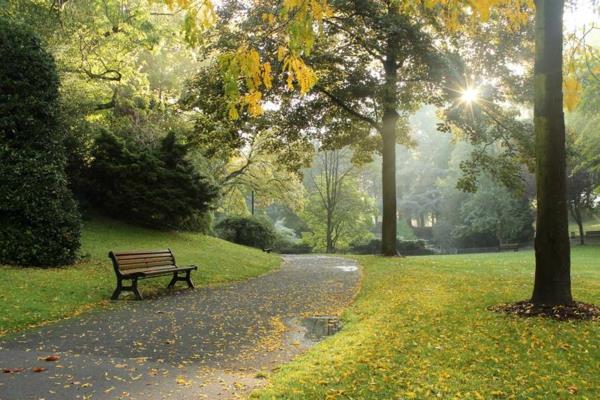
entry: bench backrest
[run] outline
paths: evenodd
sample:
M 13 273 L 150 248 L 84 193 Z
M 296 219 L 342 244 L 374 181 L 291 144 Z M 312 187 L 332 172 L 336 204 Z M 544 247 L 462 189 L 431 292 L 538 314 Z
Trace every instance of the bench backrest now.
M 169 266 L 175 266 L 175 257 L 169 248 L 165 250 L 145 251 L 109 252 L 109 256 L 113 262 L 113 266 L 117 274 L 124 273 L 128 270 L 137 269 L 135 270 L 152 269 Z

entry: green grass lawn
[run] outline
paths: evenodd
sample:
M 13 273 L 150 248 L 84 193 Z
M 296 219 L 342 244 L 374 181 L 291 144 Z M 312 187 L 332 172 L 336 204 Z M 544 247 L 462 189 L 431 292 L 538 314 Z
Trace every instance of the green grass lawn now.
M 0 266 L 2 277 L 0 284 L 0 334 L 14 331 L 33 325 L 74 315 L 89 308 L 108 304 L 116 282 L 112 265 L 106 254 L 111 250 L 137 250 L 171 248 L 179 265 L 194 264 L 200 268 L 192 274 L 196 286 L 243 279 L 263 274 L 279 266 L 280 260 L 277 256 L 264 253 L 258 250 L 240 246 L 215 238 L 197 234 L 152 231 L 105 219 L 97 219 L 85 222 L 82 234 L 82 253 L 89 255 L 89 259 L 74 266 L 48 269 Z M 139 281 L 140 289 L 144 295 L 156 293 L 167 285 L 169 277 Z
M 255 398 L 268 399 L 516 399 L 600 399 L 600 322 L 558 322 L 536 318 L 524 319 L 486 311 L 486 307 L 504 302 L 512 302 L 528 298 L 531 294 L 533 275 L 533 252 L 399 258 L 359 257 L 364 268 L 363 288 L 355 304 L 344 314 L 345 326 L 341 332 L 326 340 L 275 373 L 267 387 L 253 394 Z M 573 253 L 573 282 L 574 296 L 581 301 L 600 304 L 600 247 L 576 248 Z

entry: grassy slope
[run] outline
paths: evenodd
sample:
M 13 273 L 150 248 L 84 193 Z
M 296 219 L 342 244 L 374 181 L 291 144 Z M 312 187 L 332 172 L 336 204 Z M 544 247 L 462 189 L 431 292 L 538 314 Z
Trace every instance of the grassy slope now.
M 82 251 L 90 256 L 89 260 L 68 268 L 46 269 L 0 266 L 2 277 L 0 284 L 0 333 L 9 332 L 46 321 L 60 319 L 107 302 L 116 283 L 111 263 L 107 256 L 108 250 L 134 250 L 172 248 L 178 264 L 195 264 L 201 268 L 192 275 L 196 285 L 238 280 L 262 274 L 278 266 L 280 261 L 278 257 L 211 237 L 189 233 L 160 232 L 134 227 L 110 220 L 86 221 L 82 236 Z M 140 286 L 143 294 L 151 294 L 166 286 L 169 277 L 141 281 Z
M 392 259 L 365 257 L 359 259 L 364 268 L 363 289 L 357 301 L 345 315 L 346 325 L 343 331 L 325 341 L 272 376 L 271 385 L 252 396 L 267 399 L 334 399 L 419 399 L 442 398 L 488 399 L 501 398 L 528 399 L 600 398 L 600 322 L 562 323 L 538 319 L 520 319 L 490 312 L 486 306 L 528 298 L 532 288 L 533 252 L 513 253 Z M 574 294 L 578 300 L 600 304 L 600 246 L 574 249 L 573 260 L 573 280 Z

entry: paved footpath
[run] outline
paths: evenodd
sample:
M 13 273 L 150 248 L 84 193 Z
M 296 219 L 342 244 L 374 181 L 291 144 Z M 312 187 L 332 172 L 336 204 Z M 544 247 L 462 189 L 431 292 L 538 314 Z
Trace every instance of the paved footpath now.
M 305 255 L 284 257 L 285 262 L 280 270 L 264 276 L 224 286 L 198 289 L 141 301 L 121 301 L 115 309 L 97 311 L 56 323 L 0 341 L 0 369 L 12 369 L 20 372 L 0 373 L 0 400 L 57 399 L 229 399 L 241 397 L 264 382 L 264 374 L 314 343 L 305 338 L 301 322 L 305 316 L 336 314 L 351 302 L 358 288 L 360 272 L 353 261 L 333 257 Z M 44 361 L 49 356 L 59 356 L 57 361 Z M 40 372 L 34 372 L 34 368 L 45 368 Z

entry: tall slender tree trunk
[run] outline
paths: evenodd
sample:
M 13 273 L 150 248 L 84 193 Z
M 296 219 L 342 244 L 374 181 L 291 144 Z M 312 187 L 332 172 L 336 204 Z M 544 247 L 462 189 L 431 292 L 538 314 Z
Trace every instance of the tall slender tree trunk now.
M 575 204 L 573 207 L 573 212 L 574 218 L 578 226 L 580 242 L 581 245 L 585 245 L 585 240 L 583 224 L 583 220 L 580 209 Z
M 535 279 L 532 302 L 537 305 L 560 305 L 572 303 L 570 272 L 570 243 L 568 229 L 567 184 L 565 146 L 565 129 L 563 109 L 562 80 L 562 46 L 563 40 L 562 25 L 564 0 L 536 0 L 535 106 L 534 111 L 537 193 L 537 226 L 535 242 L 535 254 L 536 258 Z
M 382 137 L 382 195 L 383 207 L 382 230 L 382 246 L 381 251 L 383 256 L 393 256 L 398 255 L 396 246 L 397 224 L 396 174 L 396 127 L 399 116 L 396 109 L 398 105 L 397 88 L 397 71 L 398 67 L 397 58 L 397 39 L 391 33 L 387 43 L 386 59 L 384 64 L 385 74 L 385 84 L 383 98 L 383 116 L 381 133 Z
M 581 245 L 585 245 L 585 240 L 583 224 L 580 219 L 577 222 L 579 231 L 580 243 Z
M 332 214 L 328 209 L 327 213 L 326 230 L 326 253 L 330 254 L 334 253 L 333 232 L 333 219 Z

